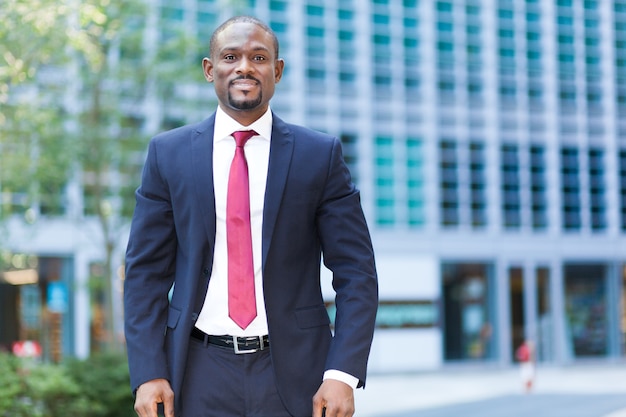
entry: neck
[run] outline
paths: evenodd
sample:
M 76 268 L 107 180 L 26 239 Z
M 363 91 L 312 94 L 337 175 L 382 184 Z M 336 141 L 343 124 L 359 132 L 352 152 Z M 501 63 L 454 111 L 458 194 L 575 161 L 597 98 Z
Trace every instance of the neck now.
M 241 110 L 223 106 L 219 105 L 225 113 L 240 124 L 245 127 L 249 126 L 263 116 L 268 109 L 267 105 L 262 108 L 253 109 L 249 110 Z

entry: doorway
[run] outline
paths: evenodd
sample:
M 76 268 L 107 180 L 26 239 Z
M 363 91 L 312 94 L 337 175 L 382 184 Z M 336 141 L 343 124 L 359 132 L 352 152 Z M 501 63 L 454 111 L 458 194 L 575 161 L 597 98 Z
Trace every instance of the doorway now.
M 484 360 L 494 358 L 494 330 L 492 312 L 492 272 L 493 268 L 491 264 L 471 263 L 456 263 L 448 262 L 442 264 L 444 335 L 444 357 L 446 361 Z
M 524 309 L 524 284 L 523 269 L 520 267 L 511 267 L 509 270 L 509 296 L 511 340 L 511 357 L 516 358 L 515 352 L 522 344 L 525 340 L 525 327 L 526 323 Z

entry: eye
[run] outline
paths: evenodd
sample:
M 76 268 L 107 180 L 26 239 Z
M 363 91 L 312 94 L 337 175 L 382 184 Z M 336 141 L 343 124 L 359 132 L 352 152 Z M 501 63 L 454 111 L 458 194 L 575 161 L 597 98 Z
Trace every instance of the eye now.
M 266 59 L 266 57 L 262 55 L 258 55 L 253 57 L 253 59 L 256 61 L 265 61 Z
M 223 59 L 228 61 L 229 60 L 234 60 L 235 58 L 236 57 L 232 54 L 228 54 L 226 55 L 225 55 Z

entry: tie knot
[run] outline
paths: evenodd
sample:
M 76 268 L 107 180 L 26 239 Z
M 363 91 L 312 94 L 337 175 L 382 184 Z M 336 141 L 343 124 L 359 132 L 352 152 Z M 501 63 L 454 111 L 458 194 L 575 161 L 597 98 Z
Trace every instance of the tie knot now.
M 253 136 L 258 135 L 254 130 L 248 130 L 244 131 L 235 131 L 232 135 L 234 138 L 236 142 L 236 146 L 239 147 L 243 147 L 248 140 Z

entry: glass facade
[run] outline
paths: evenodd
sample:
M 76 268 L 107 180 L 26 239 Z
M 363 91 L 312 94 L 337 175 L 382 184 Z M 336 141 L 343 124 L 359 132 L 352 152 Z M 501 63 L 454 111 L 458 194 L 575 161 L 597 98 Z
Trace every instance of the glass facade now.
M 510 360 L 516 346 L 527 336 L 536 339 L 539 360 L 548 362 L 581 357 L 626 354 L 625 341 L 618 350 L 615 342 L 626 334 L 626 318 L 618 329 L 609 317 L 625 317 L 623 308 L 611 297 L 626 293 L 624 279 L 619 273 L 626 260 L 616 249 L 626 244 L 626 0 L 592 1 L 437 0 L 430 3 L 418 0 L 330 0 L 218 2 L 214 0 L 152 1 L 157 35 L 152 41 L 166 46 L 182 31 L 205 45 L 216 24 L 229 14 L 253 14 L 268 22 L 278 36 L 286 68 L 271 106 L 282 119 L 333 134 L 341 140 L 344 156 L 358 189 L 380 253 L 412 259 L 430 255 L 442 269 L 429 275 L 442 293 L 429 296 L 442 304 L 442 357 L 446 360 Z M 180 84 L 167 103 L 135 103 L 133 91 L 121 91 L 120 98 L 132 102 L 122 124 L 137 131 L 149 123 L 167 128 L 202 119 L 216 102 L 211 87 Z M 33 306 L 46 304 L 47 296 L 39 285 L 17 287 L 6 284 L 0 286 L 1 334 L 22 337 L 19 332 L 41 319 Z M 63 184 L 41 184 L 48 192 L 38 205 L 42 215 L 67 216 L 69 201 Z M 30 207 L 29 184 L 2 185 L 4 215 Z M 89 217 L 98 209 L 89 197 L 94 187 L 87 174 L 82 186 L 81 213 Z M 23 326 L 4 319 L 18 307 L 14 299 L 24 300 Z M 183 102 L 186 86 L 203 99 L 204 107 Z M 171 48 L 159 60 L 177 59 L 179 51 Z M 101 338 L 95 325 L 89 343 L 97 347 Z M 100 320 L 101 310 L 92 310 L 94 323 Z M 382 279 L 413 279 L 401 274 Z M 120 184 L 130 190 L 137 184 Z
M 495 355 L 495 347 L 493 335 L 494 323 L 492 308 L 493 269 L 492 265 L 478 263 L 474 264 L 466 263 L 444 262 L 442 266 L 444 333 L 444 358 L 449 361 L 466 360 L 486 360 L 493 359 Z
M 390 237 L 379 245 L 383 249 L 397 245 L 395 231 L 407 237 L 403 249 L 407 259 L 425 254 L 437 257 L 441 271 L 436 278 L 441 291 L 443 359 L 447 361 L 513 361 L 515 348 L 527 337 L 536 340 L 538 360 L 549 362 L 581 357 L 615 355 L 615 343 L 626 331 L 615 329 L 608 317 L 620 308 L 608 290 L 626 293 L 614 270 L 626 261 L 604 257 L 605 251 L 589 252 L 589 248 L 618 246 L 626 226 L 626 0 L 612 2 L 559 0 L 554 2 L 499 0 L 488 3 L 477 0 L 424 2 L 417 0 L 390 1 L 320 0 L 295 1 L 271 0 L 241 2 L 238 7 L 267 20 L 279 38 L 286 69 L 272 106 L 281 117 L 340 137 L 345 159 L 362 194 L 364 207 L 375 233 Z M 168 0 L 161 2 L 160 22 L 187 22 L 203 40 L 223 13 L 219 1 L 187 1 L 184 6 Z M 584 255 L 591 262 L 571 264 Z
M 607 269 L 605 265 L 581 264 L 575 265 L 569 264 L 564 267 L 567 348 L 573 357 L 591 357 L 606 356 L 609 350 L 608 301 Z

